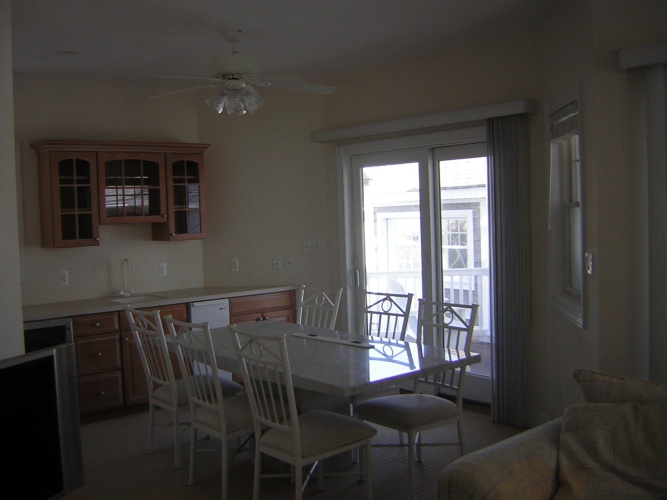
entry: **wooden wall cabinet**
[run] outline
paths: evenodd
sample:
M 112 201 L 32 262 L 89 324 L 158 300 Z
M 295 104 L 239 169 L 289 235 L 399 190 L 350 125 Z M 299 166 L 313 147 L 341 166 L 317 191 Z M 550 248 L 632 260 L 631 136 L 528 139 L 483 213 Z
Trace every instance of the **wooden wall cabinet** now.
M 161 153 L 146 153 L 130 151 L 100 151 L 98 156 L 99 207 L 100 224 L 119 224 L 164 222 L 167 216 L 165 181 L 165 155 Z
M 295 308 L 296 302 L 295 291 L 287 291 L 272 293 L 230 298 L 230 321 L 232 324 L 250 321 L 261 321 L 269 319 L 275 319 L 293 323 L 296 321 L 296 315 Z
M 152 223 L 152 240 L 167 241 L 205 238 L 204 171 L 204 153 L 209 144 L 76 141 L 42 141 L 32 144 L 38 155 L 38 160 L 42 246 L 53 248 L 99 245 L 99 224 Z
M 192 239 L 202 239 L 206 237 L 205 196 L 205 173 L 202 153 L 182 154 L 171 153 L 166 155 L 166 187 L 168 214 L 166 223 L 152 225 L 153 240 L 170 241 Z

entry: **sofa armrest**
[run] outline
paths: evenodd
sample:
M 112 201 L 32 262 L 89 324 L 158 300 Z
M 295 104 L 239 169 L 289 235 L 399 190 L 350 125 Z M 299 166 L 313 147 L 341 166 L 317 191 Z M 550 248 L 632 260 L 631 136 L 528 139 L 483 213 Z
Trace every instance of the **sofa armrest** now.
M 488 447 L 463 456 L 445 468 L 439 476 L 438 485 L 439 500 L 450 499 L 454 500 L 471 499 L 505 499 L 530 498 L 535 500 L 551 498 L 558 488 L 558 447 L 562 418 L 557 418 Z

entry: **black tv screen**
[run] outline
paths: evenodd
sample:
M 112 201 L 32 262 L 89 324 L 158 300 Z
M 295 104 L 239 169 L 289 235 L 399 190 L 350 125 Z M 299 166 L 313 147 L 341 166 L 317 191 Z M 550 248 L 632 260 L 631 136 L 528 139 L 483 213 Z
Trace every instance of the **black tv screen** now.
M 42 499 L 58 498 L 83 484 L 83 465 L 79 419 L 79 412 L 73 343 L 58 346 L 7 359 L 0 360 L 0 392 L 3 403 L 0 413 L 0 426 L 3 430 L 2 446 L 6 460 L 1 474 L 7 478 L 31 478 L 17 483 L 21 498 Z

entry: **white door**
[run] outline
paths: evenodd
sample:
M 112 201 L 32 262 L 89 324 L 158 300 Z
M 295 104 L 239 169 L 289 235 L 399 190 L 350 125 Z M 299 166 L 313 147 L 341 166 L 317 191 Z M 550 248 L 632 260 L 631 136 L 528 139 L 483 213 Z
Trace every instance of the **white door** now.
M 350 161 L 354 214 L 353 260 L 356 290 L 410 292 L 415 295 L 407 335 L 416 339 L 417 300 L 421 298 L 480 304 L 478 325 L 473 341 L 473 350 L 483 352 L 484 363 L 472 366 L 465 396 L 472 400 L 491 403 L 489 329 L 489 278 L 488 261 L 489 253 L 486 152 L 484 142 L 435 148 L 410 148 L 394 151 L 352 155 Z M 355 300 L 356 316 L 363 311 L 362 294 L 358 293 Z

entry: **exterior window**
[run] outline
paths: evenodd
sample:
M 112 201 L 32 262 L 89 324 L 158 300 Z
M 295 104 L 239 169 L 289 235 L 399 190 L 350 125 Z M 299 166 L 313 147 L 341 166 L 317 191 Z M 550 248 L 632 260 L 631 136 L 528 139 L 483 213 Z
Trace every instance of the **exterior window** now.
M 578 324 L 583 327 L 583 310 L 582 301 L 584 285 L 583 274 L 583 232 L 582 167 L 580 155 L 580 138 L 577 102 L 573 102 L 550 115 L 551 146 L 550 233 L 550 247 L 552 264 L 558 274 L 552 276 L 552 291 L 562 311 Z
M 464 269 L 470 267 L 468 258 L 469 252 L 469 239 L 468 235 L 469 225 L 467 218 L 451 218 L 443 214 L 442 222 L 443 234 L 442 240 L 443 242 L 443 268 L 448 269 Z

